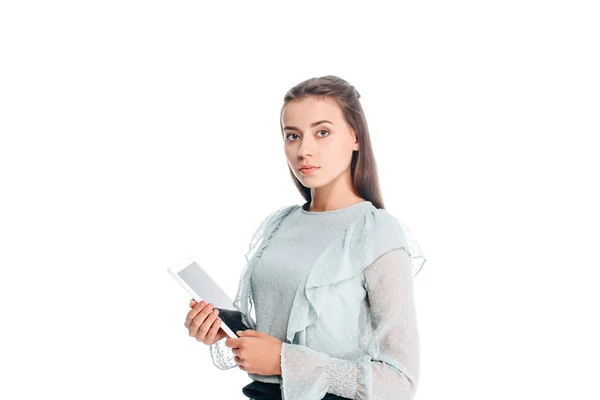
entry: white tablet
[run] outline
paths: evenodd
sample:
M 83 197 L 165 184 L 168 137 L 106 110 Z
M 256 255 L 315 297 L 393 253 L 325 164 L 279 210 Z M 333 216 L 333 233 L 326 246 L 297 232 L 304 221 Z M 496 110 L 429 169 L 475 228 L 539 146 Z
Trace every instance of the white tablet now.
M 187 255 L 168 267 L 168 271 L 183 288 L 198 302 L 203 300 L 208 303 L 212 303 L 216 309 L 233 310 L 233 302 L 223 290 L 194 259 L 192 255 Z M 230 338 L 239 338 L 224 321 L 221 317 L 222 322 L 220 328 L 224 330 Z

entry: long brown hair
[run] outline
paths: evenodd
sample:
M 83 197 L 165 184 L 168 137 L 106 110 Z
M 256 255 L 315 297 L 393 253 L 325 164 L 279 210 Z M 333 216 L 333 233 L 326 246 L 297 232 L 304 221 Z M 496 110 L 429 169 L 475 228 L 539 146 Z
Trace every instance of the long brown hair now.
M 384 209 L 384 204 L 381 194 L 375 158 L 373 152 L 367 123 L 360 100 L 360 94 L 352 85 L 343 79 L 332 75 L 327 75 L 320 77 L 310 78 L 290 88 L 284 97 L 284 103 L 280 112 L 280 127 L 283 135 L 283 127 L 281 123 L 281 115 L 286 104 L 293 100 L 298 100 L 309 96 L 324 97 L 329 97 L 336 101 L 342 112 L 346 121 L 355 130 L 359 143 L 359 150 L 353 152 L 351 163 L 351 177 L 354 188 L 359 196 L 369 201 L 378 209 Z M 301 194 L 308 203 L 312 201 L 310 188 L 305 187 L 295 176 L 288 164 L 289 172 L 296 186 Z

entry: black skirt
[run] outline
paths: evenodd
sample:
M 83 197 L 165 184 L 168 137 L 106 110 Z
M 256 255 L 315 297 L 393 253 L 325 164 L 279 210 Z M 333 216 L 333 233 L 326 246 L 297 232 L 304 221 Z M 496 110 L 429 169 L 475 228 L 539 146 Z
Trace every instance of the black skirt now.
M 255 400 L 281 400 L 281 389 L 279 384 L 261 382 L 259 381 L 252 381 L 251 383 L 242 388 L 243 394 L 250 399 Z M 329 393 L 327 393 L 322 399 L 328 400 L 332 400 L 347 399 L 347 398 L 339 396 Z

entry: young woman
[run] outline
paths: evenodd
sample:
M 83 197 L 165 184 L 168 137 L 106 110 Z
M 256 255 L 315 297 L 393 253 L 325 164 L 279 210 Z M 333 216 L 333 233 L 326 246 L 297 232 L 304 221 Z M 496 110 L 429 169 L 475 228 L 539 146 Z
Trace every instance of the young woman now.
M 185 322 L 189 335 L 210 346 L 213 363 L 222 370 L 239 366 L 254 381 L 241 390 L 250 399 L 316 400 L 321 399 L 412 399 L 419 381 L 419 342 L 413 290 L 413 279 L 425 262 L 421 249 L 405 225 L 384 209 L 369 132 L 357 90 L 345 80 L 335 76 L 324 76 L 307 80 L 295 86 L 285 95 L 280 117 L 283 145 L 292 181 L 306 201 L 302 206 L 291 205 L 278 209 L 264 219 L 252 237 L 234 304 L 235 310 L 212 310 L 212 304 L 192 303 Z M 245 328 L 238 333 L 239 338 L 228 338 L 219 327 L 221 319 Z M 254 306 L 256 319 L 251 316 Z

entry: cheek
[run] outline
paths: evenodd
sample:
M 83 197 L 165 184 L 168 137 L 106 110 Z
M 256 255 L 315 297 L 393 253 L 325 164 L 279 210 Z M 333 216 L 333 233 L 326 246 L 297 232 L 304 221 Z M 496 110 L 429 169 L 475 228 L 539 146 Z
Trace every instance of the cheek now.
M 349 157 L 351 157 L 351 153 L 347 145 L 340 143 L 336 143 L 336 145 L 328 148 L 327 151 L 329 155 L 328 159 L 336 163 L 346 162 Z
M 284 151 L 286 158 L 290 161 L 294 159 L 294 155 L 295 153 L 292 147 L 287 145 Z

